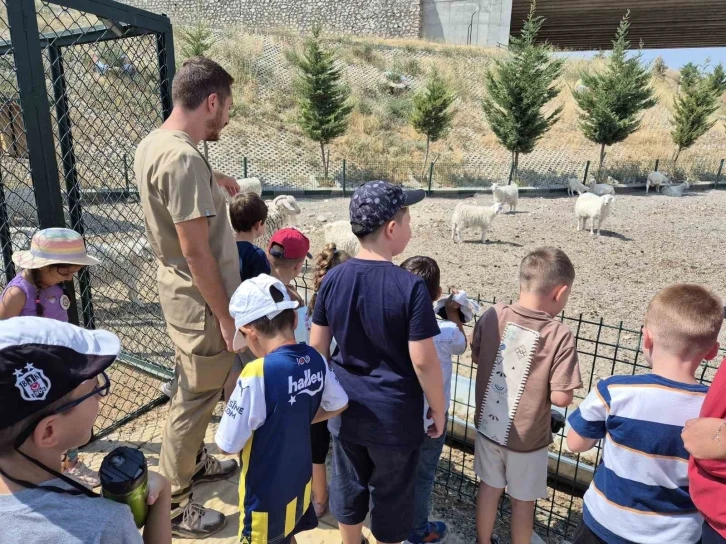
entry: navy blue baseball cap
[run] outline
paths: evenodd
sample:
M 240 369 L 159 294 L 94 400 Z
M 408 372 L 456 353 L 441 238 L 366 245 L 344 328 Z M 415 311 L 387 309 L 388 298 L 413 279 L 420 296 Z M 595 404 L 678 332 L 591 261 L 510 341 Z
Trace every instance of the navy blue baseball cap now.
M 425 197 L 425 190 L 404 190 L 399 186 L 383 181 L 370 181 L 358 187 L 351 198 L 349 210 L 352 232 L 359 237 L 365 236 L 374 232 L 392 218 L 401 209 L 422 201 Z

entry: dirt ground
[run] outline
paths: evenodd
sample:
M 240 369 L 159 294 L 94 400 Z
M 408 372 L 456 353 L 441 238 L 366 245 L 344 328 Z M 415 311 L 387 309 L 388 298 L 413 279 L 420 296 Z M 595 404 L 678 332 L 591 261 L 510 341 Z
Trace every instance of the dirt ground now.
M 637 329 L 650 298 L 662 287 L 675 282 L 689 282 L 707 285 L 726 297 L 726 278 L 720 256 L 726 251 L 726 224 L 723 220 L 723 212 L 726 208 L 726 191 L 696 192 L 680 198 L 649 194 L 617 195 L 613 213 L 605 222 L 601 237 L 593 239 L 587 232 L 577 232 L 574 214 L 575 197 L 521 198 L 516 213 L 505 213 L 496 218 L 489 233 L 489 243 L 481 244 L 479 231 L 469 230 L 462 233 L 462 244 L 455 244 L 451 239 L 451 214 L 462 198 L 431 198 L 411 208 L 413 236 L 404 254 L 397 258 L 396 263 L 419 253 L 437 259 L 442 271 L 442 286 L 464 289 L 470 295 L 481 295 L 482 300 L 509 299 L 518 296 L 518 263 L 528 251 L 542 245 L 552 245 L 563 249 L 571 258 L 576 268 L 577 278 L 565 314 L 573 317 L 581 313 L 617 326 L 620 321 Z M 313 200 L 301 198 L 297 225 L 311 237 L 312 252 L 320 251 L 324 244 L 322 218 L 329 222 L 348 218 L 348 199 Z M 483 195 L 469 200 L 488 205 L 492 197 Z

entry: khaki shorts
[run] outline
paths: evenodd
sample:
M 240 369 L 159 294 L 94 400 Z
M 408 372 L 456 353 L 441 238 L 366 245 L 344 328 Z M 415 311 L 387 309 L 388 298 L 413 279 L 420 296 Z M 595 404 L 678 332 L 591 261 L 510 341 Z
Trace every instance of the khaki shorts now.
M 522 501 L 534 501 L 548 496 L 547 483 L 548 448 L 525 453 L 509 450 L 489 440 L 477 431 L 475 447 L 475 471 L 478 477 L 486 484 L 493 488 L 502 489 L 506 488 L 507 492 L 512 498 Z

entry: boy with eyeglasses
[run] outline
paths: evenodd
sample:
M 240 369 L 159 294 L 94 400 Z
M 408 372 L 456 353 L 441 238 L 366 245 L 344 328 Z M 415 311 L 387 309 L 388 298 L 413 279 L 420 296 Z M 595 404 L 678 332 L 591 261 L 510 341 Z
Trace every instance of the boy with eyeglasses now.
M 119 339 L 108 331 L 86 330 L 67 323 L 36 317 L 19 317 L 0 322 L 0 524 L 3 544 L 45 544 L 50 542 L 110 544 L 171 543 L 170 506 L 170 485 L 162 476 L 149 472 L 149 513 L 142 536 L 137 529 L 129 507 L 103 498 L 76 481 L 61 473 L 61 458 L 66 450 L 86 444 L 92 436 L 93 425 L 99 410 L 99 397 L 107 396 L 111 383 L 105 372 L 121 351 Z

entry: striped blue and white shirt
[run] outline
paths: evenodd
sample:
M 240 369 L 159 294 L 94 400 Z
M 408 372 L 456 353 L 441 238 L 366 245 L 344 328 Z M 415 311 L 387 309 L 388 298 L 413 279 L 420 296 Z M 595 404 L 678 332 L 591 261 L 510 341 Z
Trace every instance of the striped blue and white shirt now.
M 686 420 L 698 417 L 707 391 L 704 385 L 679 383 L 653 374 L 634 376 L 614 376 L 600 381 L 569 419 L 570 426 L 583 438 L 604 439 L 601 463 L 584 498 L 583 518 L 586 525 L 602 539 L 611 544 L 637 543 L 641 544 L 694 543 L 700 541 L 702 520 L 690 497 L 688 478 L 688 455 L 680 436 Z

